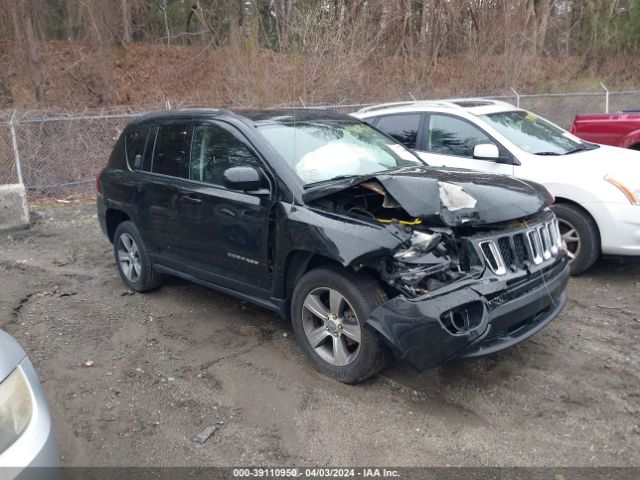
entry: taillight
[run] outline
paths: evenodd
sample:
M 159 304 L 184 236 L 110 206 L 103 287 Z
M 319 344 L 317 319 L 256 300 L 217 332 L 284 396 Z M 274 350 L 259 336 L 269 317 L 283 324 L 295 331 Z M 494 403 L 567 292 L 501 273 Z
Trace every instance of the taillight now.
M 102 172 L 101 170 L 96 176 L 96 183 L 95 185 L 97 193 L 101 194 L 100 185 L 100 180 Z

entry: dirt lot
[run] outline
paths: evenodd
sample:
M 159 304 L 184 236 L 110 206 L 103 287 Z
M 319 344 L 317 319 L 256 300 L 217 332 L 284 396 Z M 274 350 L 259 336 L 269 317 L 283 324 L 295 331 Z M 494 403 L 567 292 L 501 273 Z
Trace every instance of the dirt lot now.
M 590 274 L 571 280 L 569 304 L 562 315 L 540 334 L 507 352 L 474 361 L 460 361 L 419 375 L 400 363 L 386 369 L 379 378 L 358 386 L 345 386 L 312 372 L 295 344 L 290 326 L 270 313 L 221 294 L 173 278 L 152 294 L 131 294 L 117 275 L 109 242 L 101 235 L 91 203 L 38 208 L 39 218 L 31 230 L 0 235 L 0 326 L 19 339 L 37 368 L 52 410 L 64 465 L 333 465 L 555 465 L 640 465 L 640 261 L 602 261 Z M 192 437 L 213 423 L 219 426 L 213 437 L 200 449 Z

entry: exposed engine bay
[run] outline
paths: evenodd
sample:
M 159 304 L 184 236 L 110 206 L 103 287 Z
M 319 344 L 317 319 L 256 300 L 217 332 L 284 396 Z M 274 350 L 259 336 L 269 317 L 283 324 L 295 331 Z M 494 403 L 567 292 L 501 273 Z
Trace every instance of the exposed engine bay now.
M 325 210 L 369 220 L 384 224 L 397 226 L 410 235 L 409 239 L 397 248 L 393 254 L 382 259 L 377 265 L 372 265 L 379 273 L 382 280 L 395 290 L 409 297 L 414 297 L 424 294 L 455 281 L 478 275 L 482 272 L 482 264 L 469 242 L 458 238 L 451 227 L 436 227 L 424 225 L 422 219 L 412 217 L 386 191 L 382 185 L 375 180 L 370 180 L 315 201 L 315 205 Z

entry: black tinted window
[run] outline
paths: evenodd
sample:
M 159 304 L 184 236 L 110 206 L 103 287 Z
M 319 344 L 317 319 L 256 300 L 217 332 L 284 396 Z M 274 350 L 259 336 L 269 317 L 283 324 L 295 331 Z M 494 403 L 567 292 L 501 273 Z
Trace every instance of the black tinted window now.
M 153 155 L 152 168 L 152 172 L 177 177 L 186 177 L 188 160 L 186 152 L 186 140 L 188 129 L 188 125 L 163 125 L 158 128 Z
M 476 145 L 494 143 L 489 137 L 476 127 L 465 121 L 451 116 L 430 114 L 427 148 L 428 152 L 473 158 L 473 150 Z
M 143 157 L 149 129 L 146 127 L 139 128 L 132 131 L 127 134 L 125 139 L 126 145 L 126 155 L 128 164 L 130 168 L 142 168 L 142 157 Z M 139 155 L 140 156 L 137 163 L 135 158 Z
M 194 128 L 192 144 L 192 154 L 190 172 L 190 179 L 217 185 L 223 185 L 223 174 L 226 169 L 236 166 L 251 166 L 258 167 L 260 164 L 258 159 L 247 146 L 232 133 L 216 125 L 201 125 Z
M 391 115 L 380 117 L 376 125 L 376 127 L 383 131 L 410 149 L 415 149 L 421 114 L 400 114 L 398 115 Z

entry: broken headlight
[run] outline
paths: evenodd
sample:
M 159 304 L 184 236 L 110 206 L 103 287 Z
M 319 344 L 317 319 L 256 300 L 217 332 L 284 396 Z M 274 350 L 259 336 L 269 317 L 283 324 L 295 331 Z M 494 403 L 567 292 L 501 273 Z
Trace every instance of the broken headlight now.
M 394 259 L 405 262 L 414 260 L 427 253 L 435 247 L 442 240 L 442 235 L 435 233 L 429 233 L 414 231 L 410 240 L 410 246 L 403 250 L 396 252 L 393 256 Z
M 21 369 L 17 367 L 5 380 L 0 383 L 0 453 L 9 448 L 22 434 L 26 429 L 30 422 L 33 414 L 33 405 L 31 393 L 26 379 Z
M 414 231 L 407 245 L 397 251 L 385 261 L 381 273 L 383 279 L 391 286 L 408 296 L 417 296 L 445 285 L 458 278 L 462 275 L 460 271 L 455 247 L 451 240 L 443 233 Z

